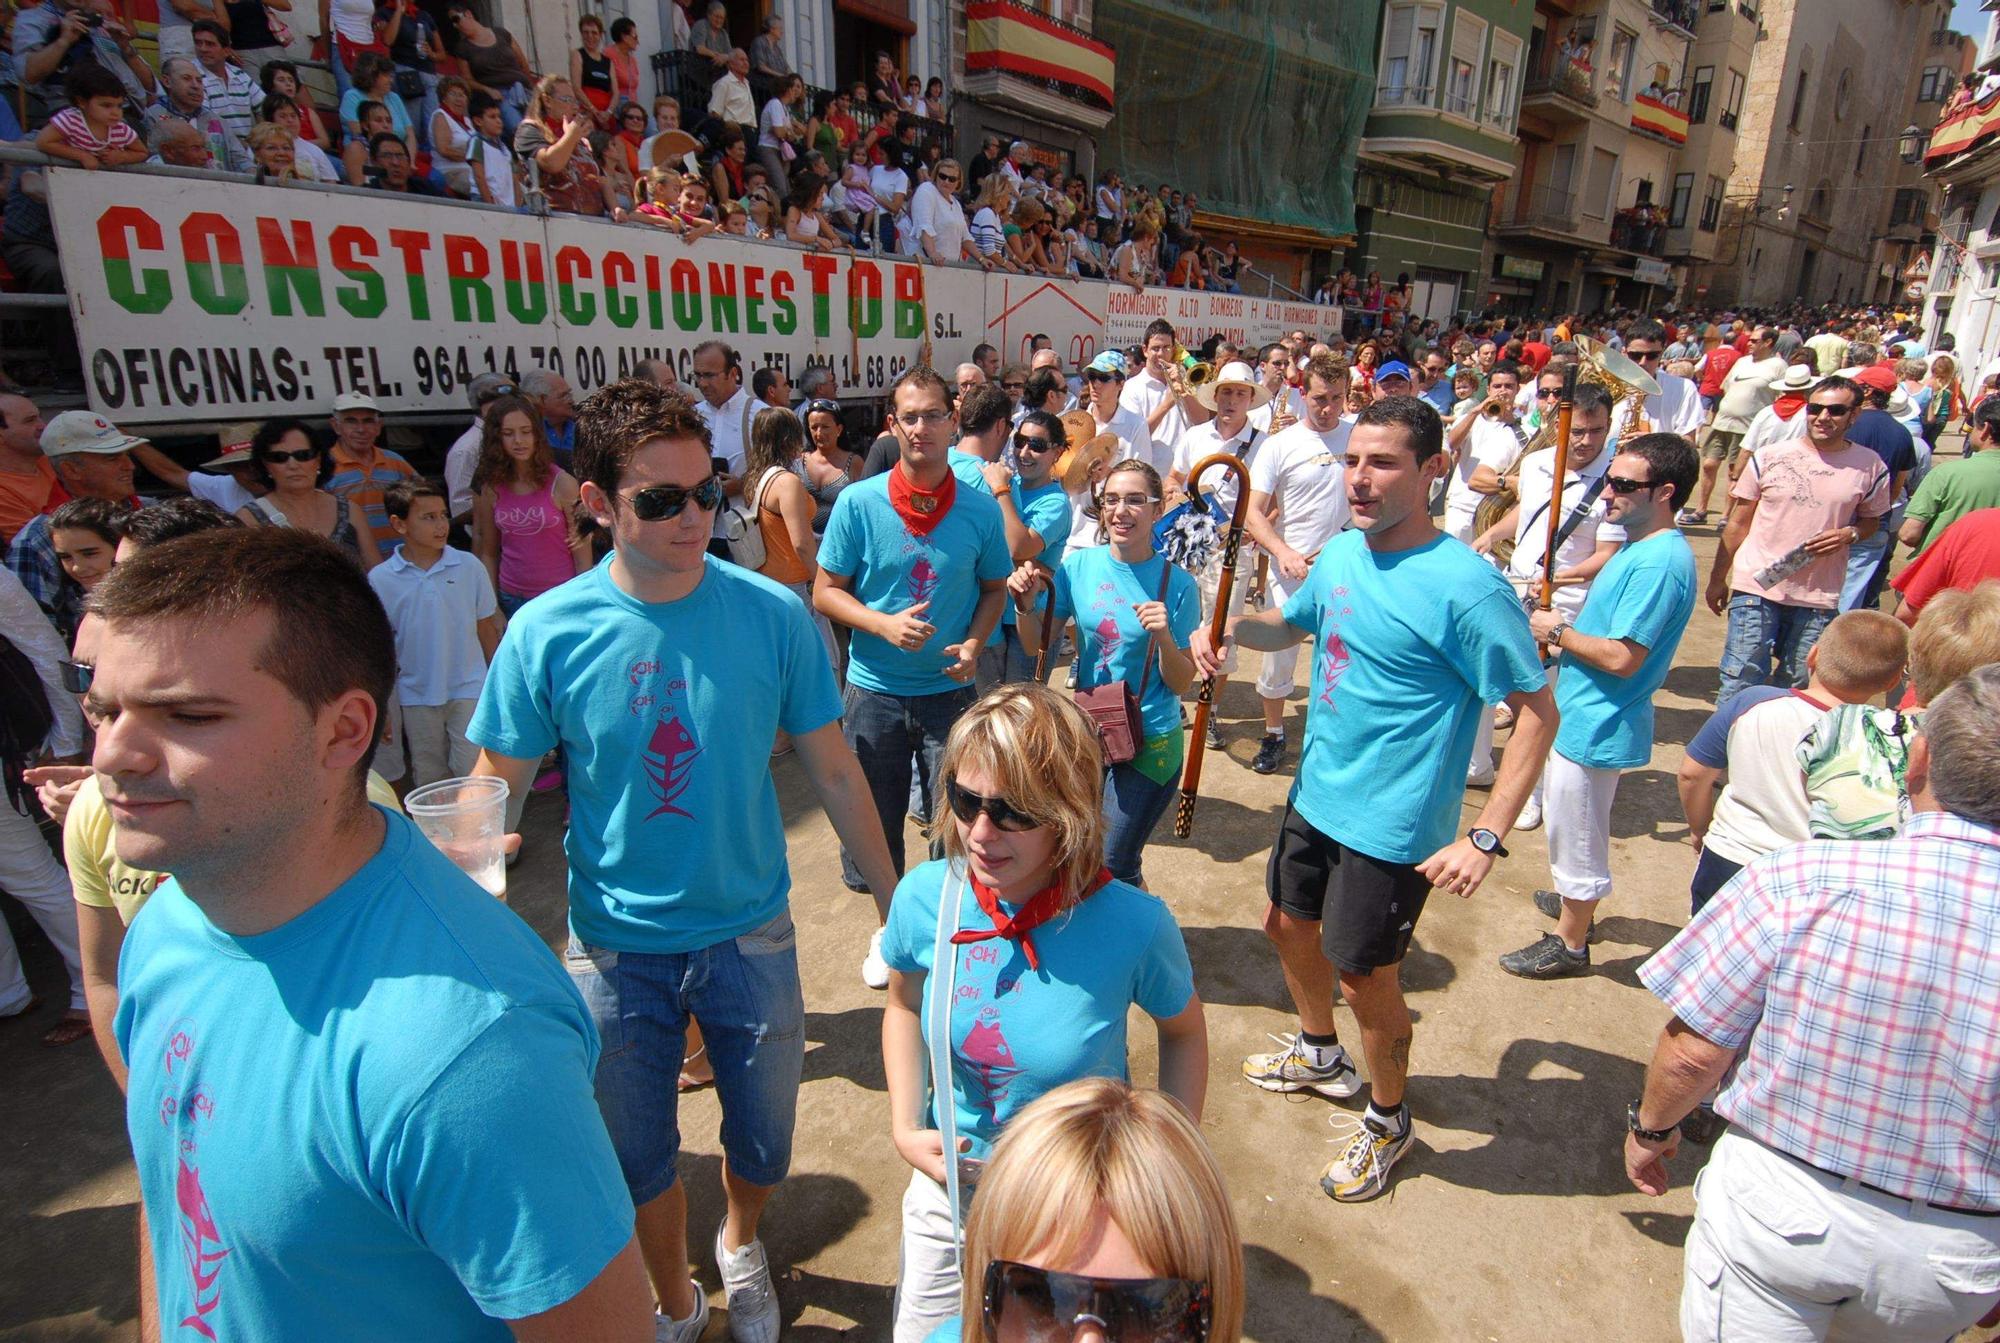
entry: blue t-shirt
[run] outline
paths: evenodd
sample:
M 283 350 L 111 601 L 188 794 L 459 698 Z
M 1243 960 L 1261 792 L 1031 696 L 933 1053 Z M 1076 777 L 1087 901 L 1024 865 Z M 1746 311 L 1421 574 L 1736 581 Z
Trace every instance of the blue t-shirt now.
M 872 610 L 893 615 L 924 601 L 931 603 L 923 617 L 936 628 L 930 640 L 918 651 L 903 651 L 869 631 L 852 631 L 848 682 L 865 690 L 892 696 L 917 696 L 952 692 L 962 687 L 943 670 L 957 659 L 946 649 L 967 639 L 984 582 L 1002 582 L 1013 570 L 999 508 L 989 495 L 969 489 L 957 490 L 952 507 L 925 537 L 907 529 L 889 499 L 888 473 L 848 485 L 835 501 L 816 560 L 823 569 L 850 580 L 854 596 Z
M 1307 732 L 1290 803 L 1311 825 L 1350 849 L 1387 862 L 1415 864 L 1451 842 L 1456 832 L 1480 707 L 1547 684 L 1521 602 L 1501 574 L 1462 543 L 1445 535 L 1412 549 L 1382 554 L 1369 549 L 1362 531 L 1340 532 L 1325 545 L 1301 588 L 1284 604 L 1284 619 L 1317 640 Z
M 1084 549 L 1066 557 L 1057 572 L 1055 587 L 1055 621 L 1075 618 L 1078 644 L 1075 664 L 1079 689 L 1094 689 L 1122 679 L 1135 693 L 1150 661 L 1151 668 L 1141 709 L 1144 737 L 1153 738 L 1180 729 L 1180 699 L 1164 682 L 1150 636 L 1134 614 L 1134 606 L 1160 598 L 1162 578 L 1166 580 L 1165 604 L 1172 643 L 1184 651 L 1201 617 L 1200 593 L 1193 578 L 1158 554 L 1136 566 L 1117 561 L 1110 546 Z
M 1670 528 L 1620 548 L 1595 578 L 1573 627 L 1579 634 L 1637 642 L 1647 650 L 1644 661 L 1632 675 L 1622 678 L 1567 655 L 1563 656 L 1555 693 L 1561 721 L 1554 747 L 1572 762 L 1592 768 L 1625 770 L 1650 761 L 1653 741 L 1653 696 L 1665 680 L 1696 600 L 1696 566 L 1689 546 L 1678 530 Z
M 600 1043 L 584 1005 L 561 965 L 527 924 L 460 872 L 401 817 L 376 808 L 387 830 L 378 854 L 317 905 L 265 934 L 237 938 L 217 929 L 174 880 L 165 881 L 133 920 L 120 959 L 116 1037 L 130 1068 L 127 1122 L 148 1220 L 161 1317 L 172 1338 L 509 1340 L 505 1319 L 539 1314 L 572 1298 L 596 1277 L 632 1236 L 635 1214 L 591 1089 Z
M 1847 441 L 1867 448 L 1880 457 L 1891 476 L 1913 470 L 1918 463 L 1913 440 L 1908 429 L 1885 411 L 1866 407 L 1857 414 L 1846 435 Z
M 1128 1009 L 1134 1004 L 1158 1020 L 1184 1011 L 1195 994 L 1191 966 L 1175 917 L 1159 898 L 1115 879 L 1069 911 L 1031 932 L 1041 969 L 1031 972 L 1019 943 L 996 938 L 959 945 L 952 1000 L 953 1098 L 959 1135 L 971 1139 L 971 1156 L 984 1159 L 1009 1119 L 1039 1096 L 1070 1081 L 1096 1076 L 1127 1079 L 1126 1029 Z M 938 859 L 911 870 L 896 889 L 883 938 L 883 957 L 891 968 L 906 974 L 930 972 L 948 863 Z M 992 928 L 967 881 L 960 881 L 960 929 Z M 926 995 L 922 1023 L 929 1030 L 929 1001 Z
M 984 468 L 987 464 L 982 458 L 953 446 L 948 452 L 949 467 L 958 481 L 989 497 L 994 493 L 984 474 Z
M 1013 503 L 1024 525 L 1039 536 L 1044 545 L 1037 561 L 1053 571 L 1062 563 L 1071 531 L 1071 512 L 1068 496 L 1058 481 L 1049 481 L 1024 493 L 1017 475 L 1012 486 Z M 1015 625 L 1018 617 L 1011 598 L 1003 608 L 1003 625 Z M 1033 609 L 1038 612 L 1046 605 L 1046 589 L 1036 592 Z
M 1456 398 L 1450 380 L 1441 376 L 1431 387 L 1417 393 L 1418 397 L 1433 406 L 1443 416 L 1449 417 Z
M 667 954 L 699 950 L 750 932 L 785 911 L 789 889 L 785 833 L 768 759 L 778 729 L 799 737 L 840 718 L 841 702 L 821 638 L 801 600 L 782 585 L 710 556 L 698 587 L 680 601 L 644 604 L 612 581 L 609 561 L 528 603 L 512 620 L 494 658 L 467 737 L 498 754 L 535 760 L 560 742 L 567 757 L 570 928 L 582 942 L 612 950 Z

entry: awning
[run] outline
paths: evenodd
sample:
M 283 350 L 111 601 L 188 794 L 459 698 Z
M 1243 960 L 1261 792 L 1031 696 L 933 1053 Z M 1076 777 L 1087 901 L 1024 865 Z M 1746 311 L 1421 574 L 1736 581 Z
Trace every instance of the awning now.
M 1070 25 L 1064 24 L 1015 0 L 971 0 L 966 6 L 966 68 L 968 72 L 995 71 L 1076 86 L 1111 104 L 1115 82 L 1114 52 L 1111 46 Z
M 910 0 L 832 0 L 836 10 L 891 29 L 906 36 L 914 35 L 916 27 L 910 16 Z

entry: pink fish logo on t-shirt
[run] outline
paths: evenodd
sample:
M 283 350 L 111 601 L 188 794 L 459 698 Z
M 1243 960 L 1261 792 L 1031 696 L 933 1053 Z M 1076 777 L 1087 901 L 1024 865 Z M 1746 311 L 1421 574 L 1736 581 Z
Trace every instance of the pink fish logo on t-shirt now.
M 912 604 L 922 603 L 931 599 L 939 583 L 940 575 L 928 557 L 920 555 L 910 568 L 908 579 L 909 598 Z
M 974 1102 L 990 1119 L 995 1117 L 998 1105 L 1005 1097 L 1008 1086 L 1019 1072 L 1012 1049 L 1001 1027 L 1001 1013 L 997 1006 L 989 1005 L 979 1009 L 974 1022 L 956 1051 L 970 1071 L 982 1097 L 975 1097 Z
M 179 1322 L 181 1328 L 192 1330 L 204 1338 L 215 1340 L 218 1336 L 208 1318 L 217 1311 L 222 1301 L 221 1266 L 230 1250 L 222 1245 L 220 1230 L 215 1221 L 202 1188 L 198 1169 L 182 1157 L 177 1162 L 175 1193 L 184 1266 L 189 1274 L 192 1293 L 192 1313 Z
M 1331 709 L 1334 705 L 1334 692 L 1349 664 L 1350 656 L 1347 648 L 1336 630 L 1329 629 L 1324 638 L 1320 660 L 1321 682 L 1319 701 Z
M 1117 655 L 1122 644 L 1122 635 L 1116 619 L 1107 614 L 1096 627 L 1096 635 L 1100 645 L 1100 651 L 1094 663 L 1099 674 L 1109 677 L 1112 662 Z
M 690 786 L 692 767 L 703 750 L 678 714 L 668 716 L 657 722 L 644 753 L 643 762 L 649 787 L 660 804 L 643 819 L 649 820 L 667 813 L 693 820 L 692 813 L 675 804 Z

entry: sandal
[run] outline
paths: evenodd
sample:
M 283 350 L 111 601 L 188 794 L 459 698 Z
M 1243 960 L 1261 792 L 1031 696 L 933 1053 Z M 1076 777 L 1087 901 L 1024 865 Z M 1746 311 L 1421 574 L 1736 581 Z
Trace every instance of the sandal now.
M 42 1037 L 44 1047 L 60 1048 L 92 1036 L 91 1018 L 86 1010 L 73 1009 L 66 1013 L 59 1023 Z
M 712 1086 L 715 1080 L 712 1069 L 706 1077 L 693 1077 L 687 1070 L 686 1065 L 702 1057 L 706 1050 L 705 1046 L 686 1060 L 678 1076 L 677 1091 L 684 1093 Z

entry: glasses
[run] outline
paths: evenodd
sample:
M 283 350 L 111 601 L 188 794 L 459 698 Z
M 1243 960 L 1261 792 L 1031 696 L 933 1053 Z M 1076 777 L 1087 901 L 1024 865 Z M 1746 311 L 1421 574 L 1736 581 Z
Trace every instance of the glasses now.
M 1093 383 L 1106 383 L 1122 381 L 1121 376 L 1115 373 L 1092 370 L 1085 374 L 1086 380 Z
M 1007 381 L 1003 380 L 1001 384 L 1003 390 L 1011 392 L 1018 392 L 1024 390 L 1025 385 L 1024 381 Z
M 998 1343 L 1004 1327 L 1007 1338 L 1068 1341 L 1085 1321 L 1101 1325 L 1103 1336 L 1116 1340 L 1146 1340 L 1150 1343 L 1206 1343 L 1213 1315 L 1209 1284 L 1176 1278 L 1114 1279 L 1060 1273 L 1006 1260 L 994 1260 L 987 1265 L 982 1298 L 982 1330 L 987 1343 Z
M 1623 495 L 1636 493 L 1653 487 L 1658 483 L 1649 480 L 1639 481 L 1621 477 L 1606 475 L 1605 480 L 1605 488 L 1616 494 Z
M 906 430 L 914 430 L 921 427 L 941 425 L 951 419 L 951 412 L 944 410 L 929 410 L 917 412 L 899 413 L 894 418 Z
M 1552 398 L 1559 397 L 1560 393 L 1560 388 L 1537 388 L 1534 395 L 1538 398 Z
M 89 692 L 94 681 L 94 664 L 65 659 L 58 662 L 63 689 L 70 693 L 80 695 Z
M 288 451 L 268 450 L 261 454 L 261 459 L 267 463 L 279 463 L 283 462 L 306 463 L 317 461 L 321 454 L 316 448 Z
M 691 501 L 700 512 L 712 512 L 720 506 L 724 496 L 724 488 L 719 478 L 712 476 L 692 487 L 660 485 L 643 488 L 629 496 L 635 517 L 642 522 L 669 520 L 680 515 Z
M 805 409 L 806 413 L 824 413 L 838 416 L 841 410 L 840 405 L 833 400 L 822 398 L 814 398 L 806 403 Z
M 1017 450 L 1022 451 L 1047 452 L 1055 449 L 1055 445 L 1046 434 L 1032 434 L 1025 432 L 1016 432 L 1013 437 L 1013 442 Z
M 957 173 L 940 173 L 936 176 L 941 183 L 956 183 L 961 179 Z
M 965 789 L 953 779 L 946 782 L 947 802 L 954 816 L 961 823 L 970 827 L 981 813 L 985 814 L 999 830 L 1019 833 L 1037 828 L 1042 823 L 1002 798 L 987 797 Z
M 1852 413 L 1854 407 L 1845 405 L 1832 405 L 1813 403 L 1804 408 L 1809 417 L 1823 417 L 1842 418 Z
M 1142 510 L 1158 503 L 1157 497 L 1147 494 L 1136 494 L 1116 495 L 1106 494 L 1100 498 L 1100 507 L 1102 511 L 1109 511 L 1116 508 L 1122 508 L 1134 510 Z
M 1653 361 L 1662 358 L 1662 352 L 1657 350 L 1647 351 L 1632 350 L 1628 347 L 1626 353 L 1636 361 Z
M 489 390 L 481 396 L 481 404 L 507 396 L 517 395 L 517 390 L 512 383 L 502 383 Z

